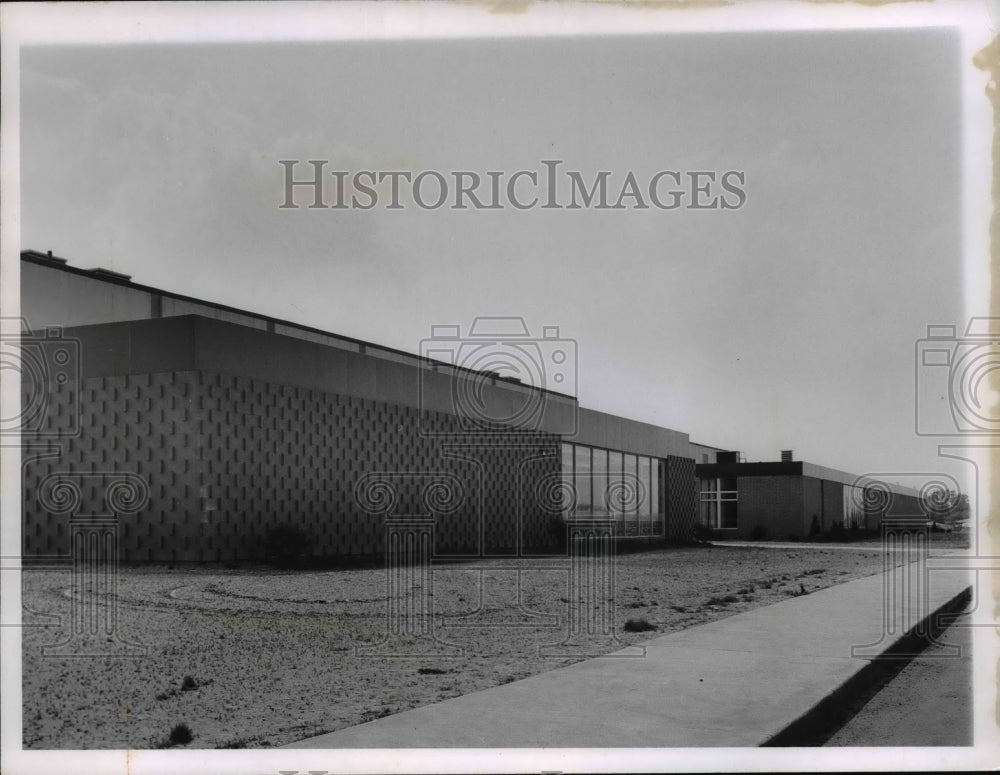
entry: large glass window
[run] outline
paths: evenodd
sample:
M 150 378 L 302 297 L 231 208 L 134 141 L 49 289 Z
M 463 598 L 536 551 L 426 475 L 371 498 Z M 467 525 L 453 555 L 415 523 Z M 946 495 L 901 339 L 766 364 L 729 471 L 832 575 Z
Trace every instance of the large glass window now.
M 567 486 L 573 490 L 574 503 L 565 502 L 566 515 L 605 517 L 616 520 L 616 534 L 620 536 L 664 536 L 665 517 L 659 491 L 661 476 L 659 459 L 569 443 L 561 445 L 562 476 Z

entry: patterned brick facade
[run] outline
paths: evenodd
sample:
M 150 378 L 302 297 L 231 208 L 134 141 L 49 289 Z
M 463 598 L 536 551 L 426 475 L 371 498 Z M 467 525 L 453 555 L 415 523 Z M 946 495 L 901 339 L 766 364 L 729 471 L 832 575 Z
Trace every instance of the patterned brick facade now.
M 667 507 L 667 540 L 683 542 L 692 540 L 697 519 L 697 480 L 695 476 L 695 460 L 677 456 L 669 456 L 666 460 L 666 496 L 664 501 Z
M 133 473 L 145 480 L 149 490 L 148 503 L 120 519 L 120 552 L 122 561 L 216 561 L 263 558 L 267 529 L 289 521 L 307 530 L 313 555 L 369 555 L 383 552 L 385 517 L 355 490 L 367 475 L 392 479 L 395 514 L 427 514 L 428 485 L 443 479 L 455 497 L 437 517 L 435 552 L 442 554 L 488 554 L 544 547 L 553 541 L 553 515 L 537 497 L 532 482 L 558 471 L 558 437 L 547 433 L 492 434 L 480 437 L 448 436 L 458 430 L 456 418 L 446 414 L 244 377 L 192 371 L 85 378 L 80 393 L 80 434 L 53 442 L 60 454 L 42 457 L 37 451 L 41 435 L 24 434 L 24 555 L 30 557 L 61 555 L 67 551 L 68 517 L 48 510 L 45 489 L 60 474 L 72 473 L 81 486 L 77 513 L 108 514 L 104 490 L 109 474 Z M 47 419 L 50 428 L 70 421 L 66 414 L 76 409 L 68 390 L 56 390 Z M 441 436 L 430 437 L 417 432 L 421 422 Z

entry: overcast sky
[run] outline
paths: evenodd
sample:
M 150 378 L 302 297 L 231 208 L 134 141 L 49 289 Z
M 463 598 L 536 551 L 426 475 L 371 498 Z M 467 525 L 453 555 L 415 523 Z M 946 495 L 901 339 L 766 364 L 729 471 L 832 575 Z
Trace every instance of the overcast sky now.
M 75 265 L 112 267 L 144 283 L 415 352 L 434 324 L 468 324 L 476 315 L 520 315 L 534 331 L 553 324 L 579 344 L 579 400 L 585 406 L 689 432 L 693 441 L 742 450 L 750 460 L 774 459 L 784 447 L 809 461 L 852 472 L 934 469 L 936 442 L 914 435 L 914 343 L 931 323 L 961 323 L 961 116 L 958 36 L 945 28 L 901 31 L 744 33 L 556 39 L 45 47 L 22 51 L 22 247 L 55 252 Z M 747 202 L 740 210 L 501 211 L 281 210 L 284 159 L 329 159 L 331 169 L 537 171 L 542 159 L 559 159 L 589 177 L 600 170 L 647 179 L 660 170 L 745 170 Z

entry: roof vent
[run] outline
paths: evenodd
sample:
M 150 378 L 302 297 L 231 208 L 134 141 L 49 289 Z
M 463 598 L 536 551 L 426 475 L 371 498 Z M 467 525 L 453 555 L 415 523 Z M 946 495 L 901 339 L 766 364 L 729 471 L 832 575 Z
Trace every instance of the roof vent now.
M 793 450 L 782 450 L 780 454 L 781 454 L 781 463 L 789 463 L 793 461 Z
M 100 277 L 124 281 L 131 281 L 131 275 L 117 272 L 103 268 L 98 267 L 87 270 L 90 274 Z

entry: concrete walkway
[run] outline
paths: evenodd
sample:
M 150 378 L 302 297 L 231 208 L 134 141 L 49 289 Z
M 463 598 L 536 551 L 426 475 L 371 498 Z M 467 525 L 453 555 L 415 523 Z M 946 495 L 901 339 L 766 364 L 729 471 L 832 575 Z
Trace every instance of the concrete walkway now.
M 812 550 L 835 550 L 873 552 L 882 552 L 883 548 L 880 542 L 874 542 L 865 544 L 851 543 L 842 544 L 818 542 L 786 542 L 764 541 L 744 541 L 743 540 L 714 540 L 710 542 L 712 546 L 725 547 L 752 548 L 807 551 Z
M 646 656 L 635 658 L 609 656 L 591 659 L 514 682 L 298 742 L 287 747 L 314 748 L 435 748 L 756 746 L 789 738 L 868 675 L 871 659 L 899 645 L 902 634 L 947 605 L 955 603 L 969 586 L 969 573 L 951 570 L 930 572 L 927 599 L 906 599 L 896 606 L 883 606 L 886 577 L 882 573 L 646 641 Z M 852 656 L 852 647 L 864 646 L 864 656 Z M 894 572 L 897 584 L 906 570 Z

